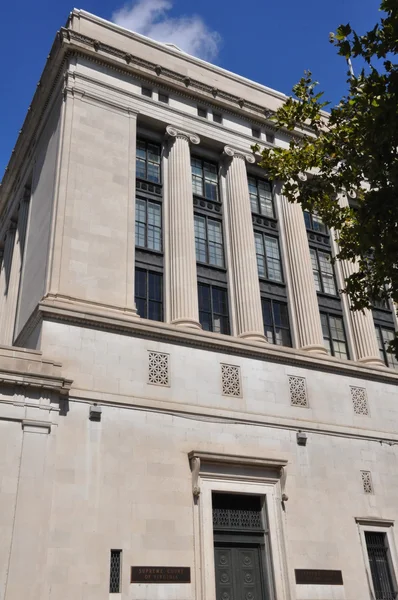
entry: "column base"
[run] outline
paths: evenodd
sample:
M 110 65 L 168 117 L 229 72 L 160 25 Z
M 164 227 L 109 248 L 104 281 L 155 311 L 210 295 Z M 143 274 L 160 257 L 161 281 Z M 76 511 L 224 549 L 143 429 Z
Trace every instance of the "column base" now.
M 314 345 L 316 344 L 304 346 L 300 349 L 305 351 L 311 353 L 324 355 L 328 355 L 328 353 L 325 347 L 320 345 Z
M 197 329 L 199 330 L 202 329 L 201 325 L 198 321 L 189 319 L 176 319 L 172 321 L 171 320 L 171 324 L 180 327 L 184 327 L 188 328 Z
M 244 332 L 246 333 L 239 334 L 238 337 L 245 340 L 250 341 L 259 342 L 268 344 L 269 343 L 265 336 L 263 334 L 256 332 Z
M 358 359 L 358 362 L 368 365 L 373 366 L 379 366 L 386 367 L 386 366 L 383 360 L 378 357 L 365 357 Z

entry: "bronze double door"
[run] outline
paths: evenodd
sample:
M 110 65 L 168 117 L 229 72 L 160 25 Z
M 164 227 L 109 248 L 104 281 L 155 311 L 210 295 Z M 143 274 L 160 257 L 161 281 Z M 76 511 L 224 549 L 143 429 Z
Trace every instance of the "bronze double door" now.
M 239 542 L 233 543 L 229 542 L 216 542 L 214 547 L 215 557 L 216 595 L 216 600 L 268 600 L 267 586 L 264 580 L 265 576 L 264 569 L 264 545 L 257 543 L 245 543 Z

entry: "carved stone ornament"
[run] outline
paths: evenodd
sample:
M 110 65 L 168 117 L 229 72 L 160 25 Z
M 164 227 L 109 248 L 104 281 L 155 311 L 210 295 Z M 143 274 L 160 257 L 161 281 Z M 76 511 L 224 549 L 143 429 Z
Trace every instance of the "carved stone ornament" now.
M 198 497 L 200 495 L 199 476 L 200 469 L 201 465 L 201 462 L 199 457 L 192 457 L 190 463 L 191 461 L 192 481 L 192 492 L 194 497 Z
M 247 152 L 241 150 L 235 149 L 229 146 L 225 146 L 224 148 L 224 152 L 227 156 L 232 158 L 234 157 L 242 159 L 252 164 L 255 163 L 255 159 L 253 155 Z
M 166 129 L 167 134 L 171 137 L 177 138 L 177 137 L 185 139 L 193 144 L 198 144 L 200 143 L 200 139 L 198 135 L 188 132 L 177 129 L 175 127 L 171 126 L 167 126 Z
M 302 172 L 298 174 L 298 178 L 302 181 L 306 181 L 307 179 L 307 174 Z
M 348 191 L 347 194 L 351 199 L 355 199 L 357 196 L 356 192 L 352 189 Z

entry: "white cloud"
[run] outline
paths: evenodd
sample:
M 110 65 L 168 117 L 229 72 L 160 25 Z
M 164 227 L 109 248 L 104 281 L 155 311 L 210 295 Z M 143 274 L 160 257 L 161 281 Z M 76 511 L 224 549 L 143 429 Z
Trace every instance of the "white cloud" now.
M 172 7 L 172 2 L 168 0 L 138 0 L 125 6 L 113 13 L 111 20 L 121 26 L 161 42 L 174 44 L 187 53 L 209 61 L 214 60 L 217 55 L 221 38 L 217 32 L 209 29 L 201 17 L 197 15 L 176 17 L 169 17 L 167 13 Z

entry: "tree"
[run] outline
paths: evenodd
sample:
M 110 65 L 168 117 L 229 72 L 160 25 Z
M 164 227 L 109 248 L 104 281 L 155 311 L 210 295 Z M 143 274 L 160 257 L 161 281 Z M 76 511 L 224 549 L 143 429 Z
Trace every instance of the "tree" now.
M 345 282 L 344 292 L 350 294 L 352 310 L 368 309 L 375 298 L 390 298 L 398 304 L 398 63 L 394 63 L 398 48 L 398 0 L 382 0 L 380 9 L 385 14 L 372 30 L 360 36 L 348 24 L 340 26 L 330 40 L 351 67 L 351 59 L 359 58 L 364 67 L 356 76 L 348 70 L 348 94 L 327 114 L 323 109 L 330 103 L 322 101 L 323 94 L 315 91 L 317 84 L 308 71 L 293 89 L 294 96 L 287 99 L 273 117 L 278 127 L 292 131 L 292 140 L 288 149 L 276 148 L 262 150 L 261 166 L 266 169 L 270 179 L 284 181 L 283 193 L 290 202 L 298 201 L 305 210 L 318 213 L 324 222 L 338 232 L 339 253 L 337 258 L 356 262 L 358 269 Z M 350 207 L 340 199 L 345 195 L 355 198 L 355 205 Z M 398 357 L 398 342 L 397 337 L 391 347 Z

